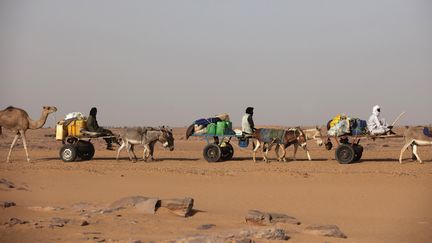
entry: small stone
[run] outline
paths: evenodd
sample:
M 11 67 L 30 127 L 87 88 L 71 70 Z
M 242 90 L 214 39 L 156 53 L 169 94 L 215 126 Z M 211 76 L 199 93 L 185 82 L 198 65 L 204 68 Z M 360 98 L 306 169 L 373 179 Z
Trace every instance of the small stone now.
M 135 207 L 139 212 L 147 214 L 155 214 L 156 211 L 158 206 L 159 200 L 160 199 L 151 198 L 149 199 L 135 204 Z
M 15 184 L 14 183 L 3 178 L 1 179 L 0 180 L 0 185 L 2 185 L 6 187 L 7 188 L 15 188 Z
M 16 218 L 12 217 L 14 218 L 10 218 L 8 222 L 4 224 L 6 224 L 10 226 L 10 227 L 14 226 L 18 224 L 26 224 L 30 222 Z
M 81 226 L 85 226 L 89 225 L 89 222 L 85 220 L 83 220 L 80 225 Z
M 60 207 L 48 206 L 43 207 L 41 206 L 31 206 L 33 207 L 28 207 L 29 210 L 40 212 L 45 212 L 60 211 L 64 209 Z
M 11 201 L 0 201 L 0 207 L 6 208 L 14 206 L 16 206 L 16 203 Z
M 340 230 L 338 226 L 334 225 L 310 225 L 303 230 L 303 232 L 308 234 L 325 236 L 329 237 L 346 238 L 348 237 Z
M 197 228 L 197 230 L 206 230 L 212 228 L 216 226 L 215 224 L 202 224 L 204 225 L 199 225 Z
M 49 226 L 50 228 L 59 227 L 63 227 L 70 222 L 70 219 L 60 218 L 55 217 L 51 219 L 51 222 Z

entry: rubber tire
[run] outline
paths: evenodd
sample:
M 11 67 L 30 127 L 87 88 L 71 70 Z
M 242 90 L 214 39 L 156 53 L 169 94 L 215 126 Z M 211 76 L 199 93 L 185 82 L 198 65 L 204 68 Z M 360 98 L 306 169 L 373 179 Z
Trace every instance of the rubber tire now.
M 342 144 L 338 146 L 335 152 L 335 157 L 337 161 L 341 164 L 348 164 L 354 161 L 355 156 L 355 152 L 353 146 L 348 144 Z
M 65 144 L 60 150 L 59 154 L 61 159 L 65 162 L 74 162 L 78 156 L 78 153 L 77 148 L 75 145 L 71 144 Z
M 216 162 L 220 161 L 222 154 L 222 152 L 220 146 L 217 144 L 209 144 L 204 148 L 203 152 L 203 156 L 206 160 L 208 162 Z
M 221 152 L 222 152 L 221 156 L 221 160 L 224 161 L 226 161 L 232 159 L 232 158 L 234 154 L 234 150 L 233 146 L 229 143 L 226 143 L 226 146 L 221 148 Z
M 363 146 L 359 145 L 355 144 L 357 145 L 353 145 L 353 148 L 355 152 L 355 156 L 353 161 L 355 162 L 360 160 L 362 156 L 363 151 L 363 149 L 364 151 Z
M 95 151 L 94 147 L 92 143 L 88 141 L 84 141 L 81 140 L 76 143 L 78 155 L 82 160 L 91 160 L 93 157 L 95 153 Z

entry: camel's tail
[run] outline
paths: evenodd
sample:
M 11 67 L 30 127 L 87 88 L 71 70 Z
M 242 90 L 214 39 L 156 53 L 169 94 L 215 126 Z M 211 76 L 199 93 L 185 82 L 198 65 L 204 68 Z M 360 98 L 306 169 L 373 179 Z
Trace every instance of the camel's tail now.
M 0 135 L 2 135 L 2 127 L 0 125 Z

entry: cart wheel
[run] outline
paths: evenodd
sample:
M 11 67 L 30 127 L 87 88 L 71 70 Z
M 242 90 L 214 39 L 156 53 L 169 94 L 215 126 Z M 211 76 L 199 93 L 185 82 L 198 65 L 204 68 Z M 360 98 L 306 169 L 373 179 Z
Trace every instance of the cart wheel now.
M 233 146 L 230 143 L 226 143 L 226 146 L 221 148 L 221 160 L 226 161 L 232 159 L 232 158 L 234 154 L 234 150 Z
M 335 152 L 335 156 L 337 161 L 342 164 L 348 164 L 352 162 L 354 160 L 355 156 L 355 152 L 353 146 L 352 146 L 348 144 L 343 144 L 339 145 Z
M 88 141 L 84 141 L 81 140 L 76 143 L 78 155 L 82 160 L 91 160 L 93 157 L 95 153 L 95 151 L 94 147 L 92 143 Z
M 216 144 L 209 144 L 204 148 L 203 153 L 203 155 L 205 159 L 209 162 L 216 162 L 220 160 L 221 158 L 222 152 L 220 147 Z
M 353 148 L 355 152 L 354 160 L 352 161 L 359 161 L 361 159 L 363 151 L 363 146 L 359 145 L 355 144 L 357 145 L 353 145 Z
M 77 147 L 74 145 L 70 144 L 66 144 L 60 149 L 60 153 L 59 154 L 61 159 L 65 162 L 72 162 L 76 160 L 77 156 Z

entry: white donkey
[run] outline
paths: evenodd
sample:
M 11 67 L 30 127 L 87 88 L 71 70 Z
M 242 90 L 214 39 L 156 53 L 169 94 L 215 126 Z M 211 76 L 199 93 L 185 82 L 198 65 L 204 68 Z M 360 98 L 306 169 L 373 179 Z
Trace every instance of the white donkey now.
M 307 129 L 303 130 L 303 131 L 306 136 L 306 140 L 314 140 L 316 141 L 318 146 L 322 146 L 323 144 L 321 129 L 317 126 L 316 127 L 311 129 Z
M 149 159 L 154 160 L 153 154 L 154 150 L 154 146 L 157 141 L 162 143 L 164 148 L 169 148 L 172 152 L 174 149 L 174 138 L 172 132 L 172 130 L 164 127 L 158 128 L 142 128 L 129 128 L 125 129 L 121 136 L 121 145 L 118 150 L 116 160 L 118 160 L 119 156 L 121 150 L 126 147 L 129 157 L 130 161 L 136 162 L 137 158 L 134 151 L 134 145 L 140 144 L 144 145 L 143 160 L 146 161 Z M 131 154 L 131 150 L 134 157 L 133 161 Z
M 405 143 L 401 151 L 399 159 L 399 162 L 402 163 L 402 158 L 404 151 L 408 149 L 409 145 L 410 146 L 412 147 L 412 151 L 416 158 L 420 163 L 423 163 L 419 156 L 417 152 L 417 146 L 423 146 L 432 145 L 432 131 L 430 128 L 422 126 L 414 126 L 416 127 L 411 127 L 406 130 L 404 134 L 405 142 Z

